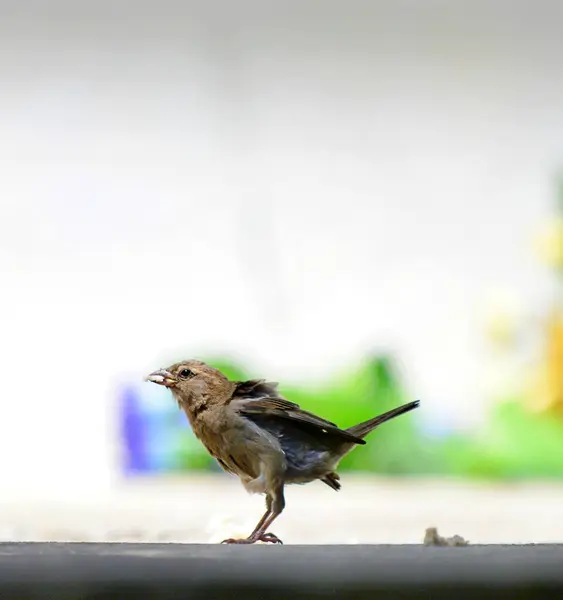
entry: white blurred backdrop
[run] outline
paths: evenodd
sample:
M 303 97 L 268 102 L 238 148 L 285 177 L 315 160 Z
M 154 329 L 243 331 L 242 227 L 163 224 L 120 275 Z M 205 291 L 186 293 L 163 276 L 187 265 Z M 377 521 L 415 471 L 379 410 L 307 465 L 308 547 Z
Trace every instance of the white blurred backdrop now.
M 490 300 L 504 294 L 522 311 L 535 310 L 549 299 L 551 280 L 532 252 L 531 236 L 552 211 L 552 176 L 560 164 L 563 148 L 563 5 L 556 2 L 337 1 L 154 1 L 94 2 L 2 0 L 0 4 L 0 176 L 1 362 L 0 427 L 1 489 L 71 494 L 110 485 L 116 465 L 112 386 L 125 373 L 138 378 L 176 353 L 225 350 L 243 358 L 257 374 L 277 380 L 312 380 L 340 370 L 374 348 L 394 352 L 413 396 L 423 399 L 426 419 L 440 419 L 458 428 L 480 422 L 488 358 L 482 337 L 483 312 Z

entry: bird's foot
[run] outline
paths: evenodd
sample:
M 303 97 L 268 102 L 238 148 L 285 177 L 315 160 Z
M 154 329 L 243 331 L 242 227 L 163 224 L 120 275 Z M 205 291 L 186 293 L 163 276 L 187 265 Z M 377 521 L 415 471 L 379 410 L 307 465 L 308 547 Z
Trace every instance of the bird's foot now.
M 265 543 L 284 544 L 275 534 L 271 533 L 265 533 L 260 536 L 255 537 L 251 536 L 247 538 L 235 539 L 237 538 L 229 538 L 220 542 L 223 544 L 253 544 L 258 541 L 267 542 Z
M 239 539 L 235 538 L 229 538 L 222 541 L 221 544 L 251 544 L 255 543 L 256 540 L 249 538 L 243 538 Z

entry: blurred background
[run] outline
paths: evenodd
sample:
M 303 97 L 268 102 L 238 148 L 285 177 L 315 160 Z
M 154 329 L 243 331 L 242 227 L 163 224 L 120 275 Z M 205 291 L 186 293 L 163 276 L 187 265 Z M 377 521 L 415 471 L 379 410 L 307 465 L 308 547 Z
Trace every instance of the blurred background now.
M 243 0 L 100 2 L 0 0 L 0 227 L 2 392 L 0 396 L 0 537 L 7 539 L 143 539 L 206 540 L 242 526 L 252 529 L 263 505 L 217 468 L 191 432 L 168 391 L 142 381 L 144 374 L 186 357 L 205 359 L 236 379 L 262 377 L 279 382 L 287 397 L 345 427 L 409 400 L 421 399 L 421 409 L 386 425 L 342 462 L 343 490 L 338 495 L 318 484 L 288 491 L 288 508 L 275 533 L 289 532 L 292 541 L 420 541 L 425 526 L 443 525 L 476 541 L 562 541 L 563 524 L 563 5 L 545 0 L 448 2 L 444 0 L 306 1 Z M 317 518 L 320 507 L 343 518 L 331 528 Z

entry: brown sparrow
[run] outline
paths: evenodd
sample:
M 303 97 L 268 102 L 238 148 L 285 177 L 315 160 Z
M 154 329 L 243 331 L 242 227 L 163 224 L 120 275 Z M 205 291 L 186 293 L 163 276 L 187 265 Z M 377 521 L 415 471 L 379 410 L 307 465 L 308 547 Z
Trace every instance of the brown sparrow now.
M 341 486 L 336 469 L 340 460 L 357 445 L 365 444 L 364 437 L 379 425 L 419 406 L 419 401 L 411 402 L 349 428 L 341 429 L 333 423 L 304 410 L 298 405 L 282 397 L 277 390 L 277 384 L 263 380 L 231 381 L 218 370 L 200 361 L 186 360 L 147 375 L 146 380 L 169 388 L 181 409 L 186 413 L 194 433 L 223 469 L 238 476 L 249 493 L 266 494 L 266 511 L 251 534 L 246 539 L 226 539 L 223 543 L 250 544 L 258 541 L 282 543 L 279 538 L 266 530 L 285 508 L 284 485 L 289 484 L 304 484 L 319 479 L 334 490 L 339 490 Z

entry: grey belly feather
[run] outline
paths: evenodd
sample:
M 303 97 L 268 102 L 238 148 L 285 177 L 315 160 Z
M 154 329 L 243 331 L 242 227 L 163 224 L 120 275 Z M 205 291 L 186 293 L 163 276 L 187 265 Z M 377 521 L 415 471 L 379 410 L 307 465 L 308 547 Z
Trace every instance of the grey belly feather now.
M 326 435 L 319 431 L 314 430 L 309 426 L 280 418 L 263 415 L 247 416 L 257 425 L 265 430 L 277 439 L 285 455 L 287 463 L 287 470 L 284 478 L 286 483 L 307 483 L 323 476 L 335 469 L 340 456 L 336 449 L 340 444 L 330 434 Z

